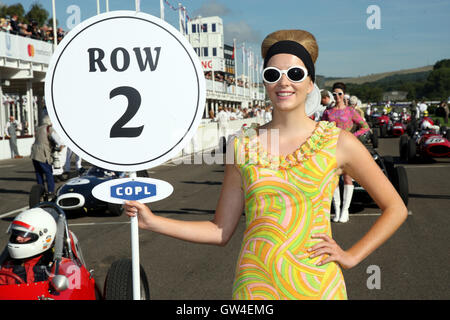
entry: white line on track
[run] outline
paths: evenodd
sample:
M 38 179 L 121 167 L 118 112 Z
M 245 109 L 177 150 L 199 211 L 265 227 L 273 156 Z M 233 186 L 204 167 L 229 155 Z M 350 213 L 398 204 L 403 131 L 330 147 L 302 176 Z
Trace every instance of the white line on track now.
M 13 167 L 16 165 L 0 165 L 0 168 L 4 168 Z
M 0 218 L 6 217 L 12 215 L 16 213 L 20 213 L 20 212 L 24 211 L 30 207 L 27 206 L 22 208 L 21 208 L 5 213 L 0 215 Z
M 130 224 L 129 220 L 124 222 L 98 222 L 84 223 L 80 223 L 68 224 L 69 227 L 78 226 L 87 226 L 104 225 L 111 225 L 126 224 Z
M 404 165 L 405 169 L 412 168 L 450 168 L 450 164 L 445 165 L 445 164 L 441 165 Z
M 350 217 L 354 216 L 358 217 L 358 216 L 362 217 L 360 216 L 381 216 L 381 212 L 376 213 L 374 212 L 369 213 L 371 212 L 367 213 L 350 213 Z M 408 215 L 413 215 L 413 214 L 411 210 L 408 210 Z M 334 217 L 334 214 L 332 214 L 331 217 Z

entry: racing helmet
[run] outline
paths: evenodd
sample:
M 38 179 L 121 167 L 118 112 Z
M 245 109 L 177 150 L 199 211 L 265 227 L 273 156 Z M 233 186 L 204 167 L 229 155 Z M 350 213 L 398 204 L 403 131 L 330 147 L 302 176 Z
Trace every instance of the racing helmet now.
M 13 220 L 7 231 L 11 235 L 7 246 L 9 254 L 13 259 L 23 259 L 35 256 L 44 252 L 51 248 L 54 241 L 57 229 L 55 218 L 48 212 L 41 208 L 32 208 L 21 213 Z M 31 238 L 26 241 L 18 241 L 18 235 L 22 238 Z
M 426 109 L 423 113 L 423 116 L 428 116 L 428 112 Z

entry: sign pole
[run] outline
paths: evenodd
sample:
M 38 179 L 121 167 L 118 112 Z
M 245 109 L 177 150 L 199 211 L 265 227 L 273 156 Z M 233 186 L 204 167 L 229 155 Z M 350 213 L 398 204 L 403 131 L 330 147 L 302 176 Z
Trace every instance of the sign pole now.
M 131 226 L 131 240 L 132 262 L 132 274 L 133 296 L 133 300 L 141 300 L 140 293 L 140 273 L 139 250 L 139 236 L 138 219 L 137 215 L 130 218 Z M 130 172 L 130 178 L 136 178 L 136 172 Z

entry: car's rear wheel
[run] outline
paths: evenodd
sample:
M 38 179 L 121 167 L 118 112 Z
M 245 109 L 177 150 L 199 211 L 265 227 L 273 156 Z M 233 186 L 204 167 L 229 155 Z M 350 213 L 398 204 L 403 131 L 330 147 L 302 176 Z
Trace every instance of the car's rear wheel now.
M 400 158 L 402 161 L 406 161 L 407 159 L 407 151 L 408 139 L 409 139 L 407 135 L 402 135 L 400 138 L 399 144 L 399 148 Z
M 36 184 L 32 186 L 29 196 L 29 208 L 33 208 L 34 207 L 39 203 L 47 200 L 45 195 L 46 193 L 45 187 L 39 184 Z
M 108 209 L 111 214 L 115 216 L 121 216 L 123 212 L 123 208 L 121 204 L 109 203 L 108 204 Z
M 148 178 L 149 176 L 148 172 L 146 171 L 148 170 L 143 170 L 139 171 L 136 173 L 137 177 L 144 177 Z
M 107 274 L 105 282 L 104 297 L 107 300 L 133 300 L 132 270 L 132 263 L 130 259 L 122 259 L 114 262 L 111 266 Z M 150 293 L 149 286 L 146 274 L 142 266 L 140 266 L 140 284 L 141 300 L 150 300 Z
M 416 155 L 416 147 L 415 140 L 411 138 L 408 140 L 406 152 L 407 160 L 409 162 L 413 161 L 415 159 Z
M 386 172 L 389 179 L 393 176 L 394 172 L 394 161 L 392 156 L 384 156 L 383 158 L 383 162 L 387 172 Z
M 402 166 L 398 166 L 394 168 L 392 179 L 391 181 L 394 186 L 402 199 L 405 205 L 409 204 L 408 203 L 409 197 L 409 191 L 408 180 L 405 168 Z
M 383 139 L 384 138 L 387 136 L 387 126 L 383 124 L 380 128 L 380 135 Z
M 378 130 L 372 130 L 371 137 L 373 148 L 378 148 Z

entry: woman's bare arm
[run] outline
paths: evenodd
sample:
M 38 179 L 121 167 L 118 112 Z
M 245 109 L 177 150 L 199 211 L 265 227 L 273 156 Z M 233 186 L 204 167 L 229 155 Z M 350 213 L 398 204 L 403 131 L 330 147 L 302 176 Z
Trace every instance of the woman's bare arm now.
M 354 179 L 366 190 L 382 211 L 382 215 L 377 220 L 365 235 L 348 250 L 344 251 L 336 244 L 334 240 L 325 235 L 317 235 L 317 238 L 323 239 L 324 241 L 312 247 L 313 256 L 317 256 L 323 254 L 331 255 L 320 264 L 324 264 L 333 261 L 340 263 L 343 268 L 350 268 L 358 264 L 387 240 L 400 226 L 405 220 L 407 216 L 407 210 L 401 198 L 386 176 L 385 176 L 364 145 L 357 140 L 352 134 L 342 130 L 339 137 L 337 149 L 337 153 L 338 167 L 348 174 Z
M 207 221 L 186 221 L 162 217 L 153 214 L 149 208 L 145 205 L 135 201 L 129 201 L 124 204 L 125 213 L 129 216 L 135 216 L 138 212 L 139 227 L 143 229 L 149 230 L 172 237 L 183 240 L 193 242 L 220 245 L 225 245 L 231 237 L 235 230 L 244 209 L 244 195 L 241 186 L 241 175 L 237 168 L 232 164 L 227 164 L 225 168 L 225 173 L 221 191 L 213 220 Z M 233 150 L 232 145 L 231 148 L 227 148 Z

